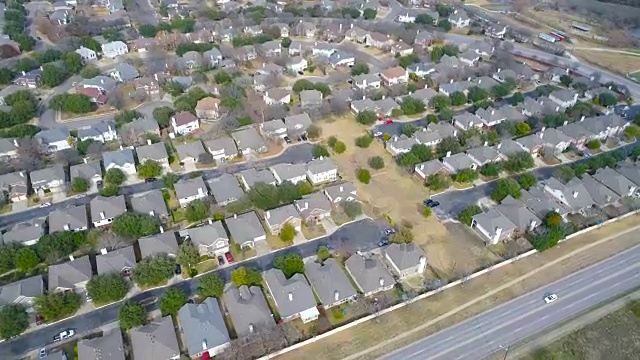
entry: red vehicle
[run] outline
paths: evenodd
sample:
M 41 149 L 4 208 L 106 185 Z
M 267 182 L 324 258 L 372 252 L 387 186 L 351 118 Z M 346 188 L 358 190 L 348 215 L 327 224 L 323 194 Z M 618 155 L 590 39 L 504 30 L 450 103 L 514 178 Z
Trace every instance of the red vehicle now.
M 225 253 L 225 255 L 226 259 L 229 264 L 233 264 L 234 263 L 234 259 L 231 253 L 229 252 Z
M 384 121 L 385 120 L 384 117 L 380 117 L 382 116 L 378 117 L 378 121 Z
M 43 324 L 44 322 L 44 317 L 42 315 L 38 314 L 35 315 L 36 324 L 39 325 Z
M 391 119 L 389 119 L 385 121 L 384 124 L 393 124 L 393 120 Z

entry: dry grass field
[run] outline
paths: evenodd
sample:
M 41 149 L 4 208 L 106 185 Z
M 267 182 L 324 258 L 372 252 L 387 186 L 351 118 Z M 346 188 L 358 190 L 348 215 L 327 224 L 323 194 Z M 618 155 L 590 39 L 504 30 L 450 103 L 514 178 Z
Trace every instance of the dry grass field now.
M 602 67 L 619 74 L 626 75 L 626 73 L 640 70 L 640 56 L 629 55 L 611 52 L 583 50 L 573 50 L 572 54 L 579 58 L 597 66 Z

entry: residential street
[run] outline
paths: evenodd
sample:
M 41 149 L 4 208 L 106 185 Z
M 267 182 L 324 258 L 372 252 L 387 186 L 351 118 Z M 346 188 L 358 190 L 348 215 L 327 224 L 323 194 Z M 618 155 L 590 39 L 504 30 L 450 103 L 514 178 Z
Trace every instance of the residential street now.
M 435 214 L 441 219 L 452 218 L 456 218 L 458 213 L 467 207 L 478 202 L 482 198 L 490 196 L 495 187 L 496 183 L 495 181 L 486 183 L 463 190 L 455 190 L 432 196 L 431 198 L 440 202 L 440 205 L 434 209 Z M 555 167 L 549 166 L 550 167 L 537 168 L 530 171 L 540 181 L 546 180 L 552 176 Z M 620 148 L 621 149 L 629 150 L 638 145 L 638 141 L 635 142 Z M 583 162 L 587 162 L 590 158 L 583 158 L 570 164 L 578 164 Z M 567 162 L 562 165 L 567 165 Z
M 610 298 L 640 286 L 640 246 L 637 246 L 608 259 L 497 307 L 482 314 L 426 338 L 384 357 L 385 360 L 464 359 L 480 359 L 498 352 L 504 353 L 507 347 L 523 339 L 538 333 Z M 559 300 L 546 305 L 543 299 L 548 293 L 555 293 Z
M 289 147 L 280 155 L 276 157 L 267 159 L 228 165 L 223 167 L 209 170 L 203 170 L 202 174 L 205 180 L 217 177 L 224 173 L 235 173 L 252 167 L 263 168 L 282 163 L 305 163 L 313 159 L 312 153 L 313 145 L 308 143 L 294 145 Z M 72 205 L 78 205 L 87 204 L 98 194 L 92 194 L 80 199 L 70 198 L 64 201 L 55 203 L 51 206 L 46 208 L 32 208 L 28 210 L 20 212 L 7 214 L 0 217 L 0 227 L 6 226 L 38 217 L 42 217 L 46 216 L 52 211 Z M 155 189 L 160 189 L 164 186 L 161 180 L 151 183 L 140 183 L 121 187 L 121 194 L 129 195 L 143 192 Z
M 241 266 L 247 266 L 265 270 L 270 268 L 276 256 L 289 253 L 297 253 L 305 257 L 315 255 L 319 246 L 327 246 L 348 252 L 353 253 L 359 250 L 365 251 L 376 247 L 381 237 L 381 233 L 388 225 L 370 220 L 362 220 L 344 226 L 330 236 L 277 251 L 264 256 L 213 271 L 226 281 L 229 281 L 231 272 Z M 39 330 L 27 333 L 13 340 L 0 342 L 0 352 L 3 358 L 18 358 L 23 354 L 51 343 L 54 335 L 66 329 L 74 329 L 81 336 L 94 330 L 103 325 L 117 320 L 120 303 L 115 303 L 97 310 L 62 321 Z M 161 296 L 168 288 L 160 288 L 143 293 L 134 297 L 129 301 L 138 302 L 150 298 Z M 179 283 L 173 286 L 183 289 L 190 296 L 194 295 L 198 285 L 198 278 Z M 146 307 L 148 311 L 157 310 L 157 302 Z

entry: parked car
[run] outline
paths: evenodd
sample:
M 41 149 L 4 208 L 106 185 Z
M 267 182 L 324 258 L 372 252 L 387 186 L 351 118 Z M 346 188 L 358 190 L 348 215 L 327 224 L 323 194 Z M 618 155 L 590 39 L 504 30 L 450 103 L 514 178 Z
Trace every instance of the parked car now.
M 145 181 L 145 183 L 152 183 L 158 180 L 155 178 L 146 178 Z
M 41 208 L 46 208 L 51 206 L 52 204 L 49 202 L 45 202 L 47 203 L 43 203 L 38 207 Z
M 58 341 L 60 341 L 68 339 L 74 336 L 75 334 L 75 330 L 73 329 L 67 329 L 54 336 L 53 340 L 57 342 Z
M 46 348 L 41 348 L 39 352 L 39 358 L 41 358 L 41 359 L 46 357 L 47 356 L 47 352 Z
M 374 137 L 378 138 L 383 136 L 384 135 L 383 132 L 379 131 L 375 131 L 377 132 L 374 132 Z
M 389 124 L 393 124 L 393 120 L 391 119 L 386 119 L 388 120 L 384 121 L 384 124 L 388 125 Z
M 147 306 L 155 303 L 159 300 L 158 299 L 157 297 L 152 297 L 139 301 L 139 304 L 143 306 Z
M 86 197 L 88 195 L 86 194 L 79 194 L 74 197 L 77 199 L 81 199 Z
M 428 200 L 423 201 L 423 205 L 427 206 L 428 207 L 433 208 L 439 206 L 440 204 L 439 202 L 431 199 L 426 199 Z
M 389 236 L 396 233 L 396 229 L 394 228 L 389 228 L 385 230 L 384 231 L 384 235 Z
M 181 266 L 180 264 L 176 264 L 175 269 L 174 271 L 176 275 L 180 275 L 182 272 Z
M 93 300 L 91 296 L 87 293 L 86 296 L 86 301 L 87 303 L 91 303 Z
M 234 260 L 233 256 L 230 252 L 226 252 L 228 253 L 225 253 L 225 257 L 227 261 L 229 264 L 233 264 L 235 260 Z
M 225 264 L 225 261 L 223 256 L 219 256 L 217 257 L 218 263 L 221 266 Z
M 286 136 L 283 138 L 284 140 L 287 144 L 291 144 L 291 141 L 289 137 L 287 136 Z
M 552 293 L 553 294 L 549 294 L 546 296 L 544 298 L 545 303 L 548 304 L 553 302 L 557 300 L 558 298 L 558 296 L 557 295 Z
M 389 244 L 389 239 L 385 237 L 386 238 L 381 239 L 378 243 L 378 246 L 381 247 L 385 246 Z

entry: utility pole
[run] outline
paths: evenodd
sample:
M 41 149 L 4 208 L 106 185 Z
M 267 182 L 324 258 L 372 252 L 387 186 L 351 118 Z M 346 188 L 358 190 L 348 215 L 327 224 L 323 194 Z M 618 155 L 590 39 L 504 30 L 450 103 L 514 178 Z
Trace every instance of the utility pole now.
M 508 346 L 506 347 L 500 346 L 500 348 L 505 349 L 505 353 L 503 359 L 504 360 L 508 359 L 507 358 L 508 353 L 510 348 Z

